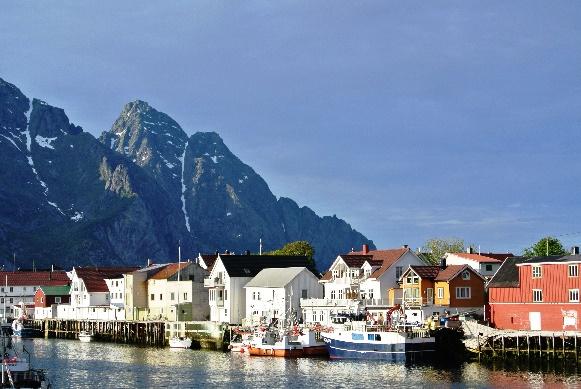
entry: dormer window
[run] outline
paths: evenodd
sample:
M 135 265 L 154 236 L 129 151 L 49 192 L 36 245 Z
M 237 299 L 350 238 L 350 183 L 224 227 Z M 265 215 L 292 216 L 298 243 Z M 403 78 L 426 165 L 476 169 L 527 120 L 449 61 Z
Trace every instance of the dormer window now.
M 333 278 L 338 278 L 339 276 L 339 271 L 337 270 L 333 270 Z
M 464 270 L 462 273 L 462 279 L 465 280 L 470 280 L 470 272 L 468 270 Z
M 407 284 L 418 284 L 419 282 L 419 277 L 413 273 L 409 273 L 405 280 L 406 285 Z

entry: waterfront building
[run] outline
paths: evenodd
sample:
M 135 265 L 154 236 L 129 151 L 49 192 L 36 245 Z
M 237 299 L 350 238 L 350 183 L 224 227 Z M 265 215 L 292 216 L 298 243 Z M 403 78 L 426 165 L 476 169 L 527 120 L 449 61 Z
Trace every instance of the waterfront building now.
M 410 266 L 401 276 L 403 292 L 403 301 L 409 322 L 422 322 L 431 315 L 442 315 L 446 313 L 471 313 L 482 314 L 484 309 L 485 297 L 484 287 L 485 283 L 485 278 L 468 265 L 446 265 L 444 260 L 441 266 Z
M 469 247 L 466 253 L 446 253 L 444 257 L 448 265 L 468 265 L 488 280 L 496 273 L 505 259 L 514 256 L 512 253 L 475 253 L 473 248 Z
M 530 259 L 520 258 L 510 258 L 506 260 L 488 284 L 489 307 L 490 311 L 489 318 L 492 326 L 501 329 L 559 331 L 579 329 L 580 300 L 581 281 L 580 277 L 581 257 L 576 246 L 570 255 L 559 255 L 535 257 Z
M 208 275 L 208 271 L 195 262 L 169 263 L 147 279 L 148 311 L 148 319 L 159 319 L 171 321 L 201 321 L 208 320 L 210 311 L 208 295 L 204 286 L 204 279 Z
M 124 274 L 137 270 L 137 267 L 74 267 L 69 274 L 71 281 L 71 291 L 70 304 L 61 304 L 57 306 L 57 315 L 59 319 L 91 319 L 112 320 L 123 319 L 125 315 L 122 309 L 117 306 L 112 306 L 111 301 L 110 292 L 105 279 L 117 279 Z
M 204 284 L 208 291 L 210 311 L 210 320 L 215 322 L 235 324 L 239 324 L 246 315 L 246 295 L 244 291 L 244 286 L 263 269 L 270 268 L 309 267 L 308 258 L 304 256 L 251 255 L 229 255 L 219 254 L 217 259 L 208 277 L 204 280 Z
M 302 312 L 300 308 L 300 300 L 310 298 L 321 298 L 323 294 L 323 288 L 318 279 L 312 272 L 305 267 L 293 267 L 289 268 L 267 268 L 262 270 L 245 285 L 246 299 L 246 320 L 244 324 L 256 325 L 262 323 L 271 323 L 275 318 L 283 322 L 287 319 L 303 321 Z
M 19 317 L 23 313 L 20 305 L 24 304 L 27 316 L 34 317 L 34 297 L 37 289 L 43 286 L 56 286 L 69 284 L 70 280 L 65 271 L 15 271 L 13 272 L 0 272 L 0 317 L 13 318 Z
M 324 297 L 320 299 L 302 299 L 301 304 L 304 318 L 309 323 L 331 324 L 332 318 L 338 315 L 358 315 L 365 311 L 373 318 L 385 317 L 390 308 L 401 301 L 401 289 L 398 282 L 405 269 L 412 265 L 425 265 L 424 261 L 406 245 L 399 248 L 380 250 L 369 250 L 368 245 L 363 245 L 361 251 L 353 251 L 338 256 L 320 280 L 324 287 Z
M 60 304 L 70 304 L 70 285 L 64 285 L 62 286 L 41 286 L 36 290 L 34 300 L 35 311 L 34 316 L 35 319 L 40 319 L 51 318 L 49 319 L 57 318 L 57 306 Z
M 147 320 L 149 316 L 148 299 L 148 279 L 169 265 L 167 264 L 154 264 L 148 261 L 147 267 L 123 274 L 124 280 L 124 285 L 125 289 L 124 294 L 125 320 Z

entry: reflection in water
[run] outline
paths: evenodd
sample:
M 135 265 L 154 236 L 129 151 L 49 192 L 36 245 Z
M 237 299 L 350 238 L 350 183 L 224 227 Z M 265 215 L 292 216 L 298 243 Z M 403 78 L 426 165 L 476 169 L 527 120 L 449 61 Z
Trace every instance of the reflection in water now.
M 523 387 L 541 387 L 545 385 L 560 385 L 577 386 L 581 384 L 576 368 L 563 370 L 502 365 L 496 364 L 487 366 L 474 362 L 465 364 L 458 368 L 435 368 L 431 366 L 408 366 L 377 361 L 331 361 L 324 359 L 291 359 L 263 357 L 250 357 L 246 355 L 204 351 L 161 349 L 98 342 L 84 343 L 73 340 L 35 339 L 15 343 L 19 349 L 24 343 L 32 355 L 34 367 L 46 369 L 55 388 L 188 388 L 205 386 L 216 387 L 283 388 L 326 387 L 339 388 L 362 387 L 446 387 L 453 386 L 513 388 Z

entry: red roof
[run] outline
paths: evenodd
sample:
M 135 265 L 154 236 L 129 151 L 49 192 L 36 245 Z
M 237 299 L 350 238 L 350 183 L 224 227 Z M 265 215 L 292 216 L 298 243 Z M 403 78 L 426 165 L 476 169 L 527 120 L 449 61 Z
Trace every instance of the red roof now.
M 178 272 L 178 270 L 182 270 L 188 266 L 191 262 L 181 262 L 181 267 L 179 263 L 173 263 L 169 264 L 150 278 L 151 279 L 167 279 L 172 276 Z
M 398 248 L 396 249 L 377 250 L 352 252 L 339 256 L 344 259 L 347 258 L 353 263 L 361 263 L 358 267 L 362 266 L 367 260 L 373 266 L 379 266 L 381 267 L 371 274 L 371 278 L 378 278 L 400 258 L 407 252 L 411 250 L 408 248 Z M 329 270 L 320 280 L 329 280 L 332 278 L 332 274 Z
M 472 253 L 474 254 L 468 253 L 448 253 L 456 256 L 466 259 L 481 263 L 501 263 L 507 258 L 515 256 L 511 253 L 484 253 L 478 254 Z
M 36 272 L 30 271 L 17 271 L 15 272 L 0 272 L 0 285 L 17 286 L 57 286 L 69 284 L 70 280 L 65 271 L 40 271 Z
M 453 279 L 458 275 L 465 269 L 470 270 L 474 274 L 481 278 L 482 278 L 479 274 L 474 271 L 467 265 L 449 265 L 443 269 L 439 266 L 413 266 L 412 264 L 411 268 L 420 278 L 425 279 L 429 279 L 437 281 L 449 281 Z
M 120 278 L 124 273 L 130 273 L 140 268 L 137 267 L 75 267 L 74 269 L 78 277 L 84 281 L 85 287 L 88 292 L 108 292 L 108 288 L 104 279 Z

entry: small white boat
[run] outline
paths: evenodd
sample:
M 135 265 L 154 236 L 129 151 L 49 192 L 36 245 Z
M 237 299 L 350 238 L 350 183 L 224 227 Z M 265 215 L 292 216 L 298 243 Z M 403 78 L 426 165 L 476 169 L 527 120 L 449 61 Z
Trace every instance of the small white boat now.
M 94 334 L 86 331 L 81 331 L 78 335 L 78 339 L 82 342 L 91 342 L 93 339 Z
M 186 349 L 190 348 L 192 344 L 192 340 L 190 338 L 184 337 L 172 337 L 174 338 L 170 338 L 169 342 L 170 348 L 181 348 Z

